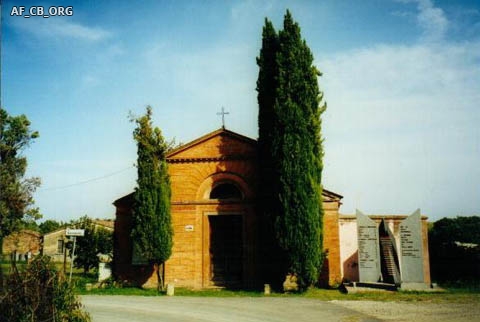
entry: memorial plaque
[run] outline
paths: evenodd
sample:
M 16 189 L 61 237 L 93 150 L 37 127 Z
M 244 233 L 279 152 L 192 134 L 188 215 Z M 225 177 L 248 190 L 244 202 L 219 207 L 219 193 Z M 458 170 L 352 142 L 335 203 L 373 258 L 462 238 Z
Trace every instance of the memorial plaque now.
M 357 222 L 358 249 L 359 269 L 359 278 L 360 282 L 378 282 L 381 275 L 379 241 L 378 228 L 375 221 L 372 220 L 368 217 L 357 210 L 356 212 Z
M 421 219 L 420 209 L 417 209 L 414 213 L 401 222 L 400 227 L 400 239 L 401 269 L 401 275 L 402 283 L 424 283 L 423 260 L 422 224 Z

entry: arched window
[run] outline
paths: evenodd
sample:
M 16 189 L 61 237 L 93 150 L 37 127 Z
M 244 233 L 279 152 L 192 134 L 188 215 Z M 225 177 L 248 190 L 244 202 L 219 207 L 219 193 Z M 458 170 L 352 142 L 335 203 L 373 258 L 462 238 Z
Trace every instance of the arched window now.
M 212 189 L 212 190 L 210 194 L 210 199 L 242 199 L 242 193 L 234 184 L 230 183 L 222 183 L 217 185 Z

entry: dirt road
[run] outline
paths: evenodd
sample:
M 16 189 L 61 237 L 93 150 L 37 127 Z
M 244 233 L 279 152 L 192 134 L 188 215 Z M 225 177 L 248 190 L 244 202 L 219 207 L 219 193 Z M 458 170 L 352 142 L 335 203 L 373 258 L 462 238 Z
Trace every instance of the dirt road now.
M 151 297 L 129 296 L 92 296 L 81 296 L 82 302 L 92 317 L 94 322 L 110 321 L 175 322 L 205 322 L 234 321 L 257 322 L 282 322 L 293 321 L 297 322 L 338 321 L 352 322 L 395 321 L 413 321 L 417 322 L 432 321 L 436 322 L 451 321 L 480 321 L 480 306 L 474 303 L 468 304 L 439 304 L 419 302 L 386 302 L 364 301 L 322 301 L 314 299 L 290 297 L 286 298 L 251 298 L 247 297 L 231 298 L 189 297 Z

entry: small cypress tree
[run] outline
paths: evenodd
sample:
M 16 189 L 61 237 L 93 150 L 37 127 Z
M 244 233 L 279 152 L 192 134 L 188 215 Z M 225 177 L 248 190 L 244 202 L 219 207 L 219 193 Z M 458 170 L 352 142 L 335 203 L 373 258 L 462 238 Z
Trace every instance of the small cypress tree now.
M 167 145 L 158 127 L 152 128 L 152 108 L 148 105 L 146 115 L 136 119 L 137 126 L 133 134 L 137 144 L 137 151 L 138 185 L 135 190 L 134 199 L 132 236 L 135 250 L 140 256 L 154 266 L 157 276 L 159 290 L 164 290 L 164 263 L 171 255 L 173 231 L 170 212 L 170 203 L 171 191 L 166 159 Z
M 298 24 L 293 21 L 291 14 L 288 10 L 284 19 L 284 29 L 278 33 L 278 38 L 271 35 L 273 29 L 267 21 L 264 30 L 264 42 L 258 62 L 260 70 L 257 86 L 259 105 L 259 144 L 261 160 L 262 173 L 261 190 L 271 189 L 270 199 L 267 198 L 268 207 L 273 210 L 272 216 L 275 233 L 278 244 L 285 253 L 286 259 L 286 274 L 291 274 L 297 277 L 298 286 L 303 289 L 317 281 L 322 262 L 322 221 L 323 216 L 321 192 L 321 179 L 323 150 L 320 136 L 321 124 L 320 117 L 326 106 L 319 107 L 322 97 L 318 87 L 317 78 L 320 74 L 313 64 L 313 55 L 301 36 Z M 272 54 L 265 41 L 265 34 L 275 46 Z M 270 63 L 262 61 L 268 57 Z

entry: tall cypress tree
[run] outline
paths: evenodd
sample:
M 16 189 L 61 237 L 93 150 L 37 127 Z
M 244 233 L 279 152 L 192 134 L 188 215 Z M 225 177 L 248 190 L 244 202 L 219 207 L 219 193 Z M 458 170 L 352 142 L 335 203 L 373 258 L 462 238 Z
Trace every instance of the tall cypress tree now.
M 278 84 L 277 80 L 278 68 L 276 62 L 276 57 L 279 46 L 279 41 L 278 36 L 271 22 L 265 18 L 265 25 L 263 29 L 262 40 L 262 46 L 259 57 L 257 57 L 257 63 L 259 67 L 259 74 L 257 84 L 259 111 L 258 121 L 259 131 L 259 140 L 258 140 L 260 155 L 260 163 L 263 170 L 262 176 L 266 182 L 273 182 L 273 174 L 274 166 L 270 157 L 271 153 L 272 139 L 273 135 L 272 131 L 275 120 L 274 108 L 275 102 L 275 94 Z M 263 189 L 262 194 L 265 196 L 273 195 L 270 189 Z
M 278 68 L 276 61 L 276 57 L 279 47 L 279 42 L 278 35 L 272 24 L 266 17 L 262 35 L 262 46 L 259 57 L 257 57 L 257 63 L 259 70 L 257 85 L 259 111 L 258 120 L 259 134 L 258 143 L 260 175 L 259 195 L 261 201 L 258 205 L 258 211 L 261 215 L 260 226 L 262 246 L 260 251 L 265 265 L 262 271 L 264 280 L 278 288 L 285 276 L 284 269 L 284 262 L 281 250 L 276 243 L 273 222 L 274 214 L 278 213 L 278 202 L 275 202 L 275 196 L 278 195 L 276 166 L 272 156 L 273 127 L 276 121 L 275 117 L 274 108 L 277 88 Z
M 259 107 L 259 145 L 261 159 L 269 159 L 260 162 L 262 173 L 261 192 L 271 188 L 271 198 L 267 200 L 267 207 L 273 210 L 272 222 L 278 244 L 285 253 L 286 269 L 284 273 L 296 276 L 298 285 L 302 290 L 317 281 L 322 262 L 322 221 L 323 216 L 321 192 L 321 181 L 323 149 L 320 135 L 321 125 L 320 117 L 326 106 L 320 104 L 322 97 L 318 87 L 317 78 L 320 74 L 313 64 L 313 56 L 305 41 L 301 39 L 300 27 L 293 20 L 288 10 L 284 19 L 284 29 L 278 33 L 278 38 L 270 36 L 270 39 L 277 39 L 275 53 L 269 55 L 270 63 L 263 62 L 262 58 L 268 47 L 262 47 L 259 64 L 261 70 L 257 84 Z M 270 27 L 267 20 L 264 30 L 264 41 L 266 32 Z M 269 172 L 269 166 L 274 168 Z
M 148 105 L 146 115 L 136 119 L 137 127 L 134 131 L 134 138 L 137 143 L 137 162 L 138 172 L 137 187 L 134 194 L 133 225 L 131 236 L 134 242 L 135 251 L 144 259 L 154 266 L 157 275 L 158 289 L 164 289 L 164 263 L 171 255 L 173 231 L 171 222 L 170 205 L 171 190 L 166 160 L 167 145 L 158 127 L 152 128 L 152 109 Z

